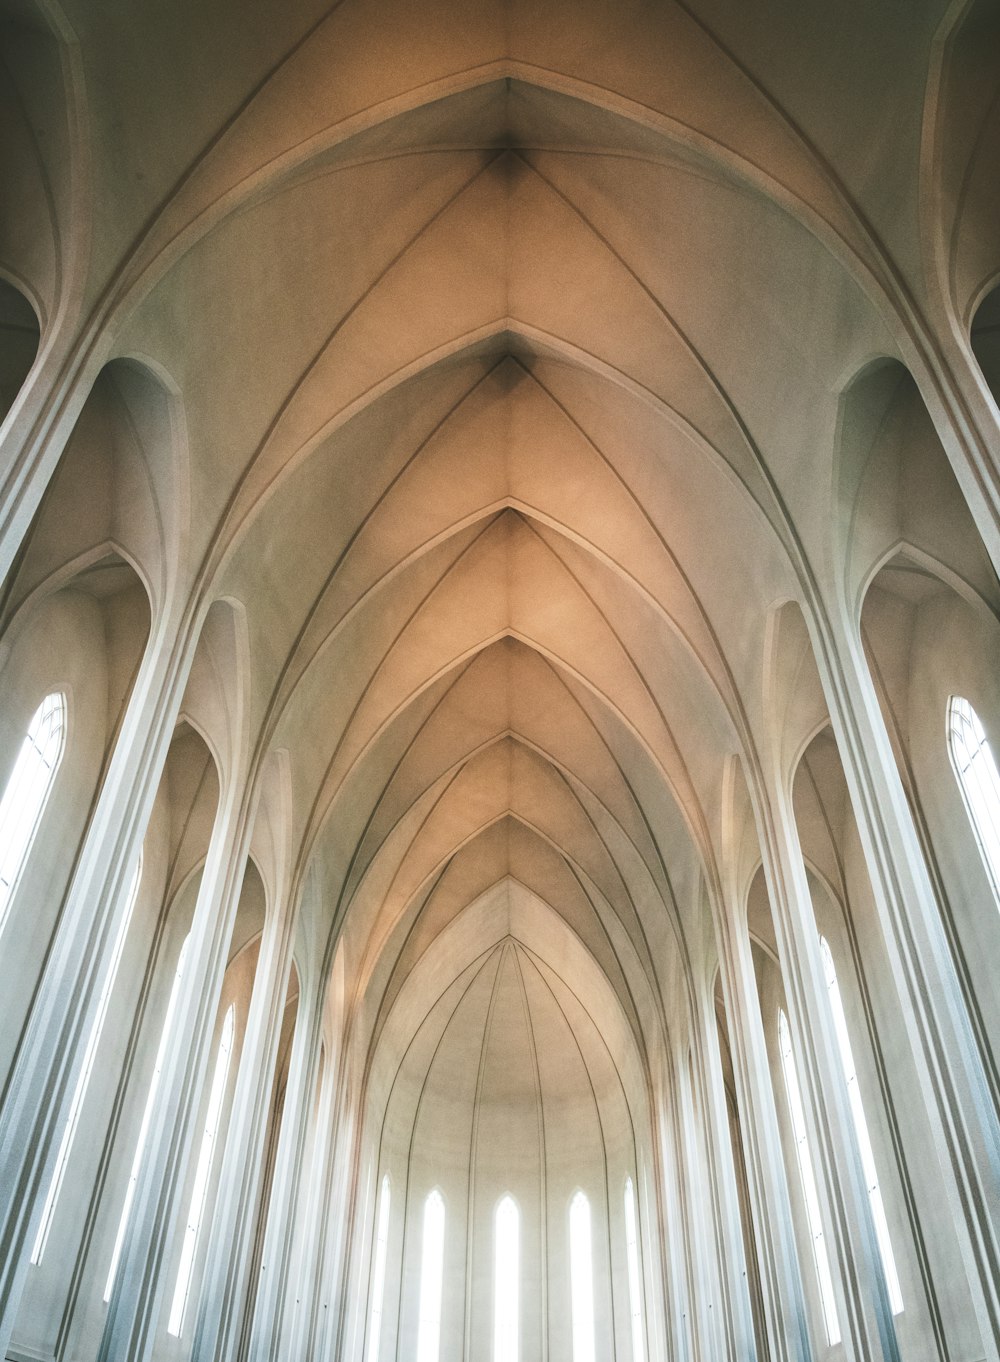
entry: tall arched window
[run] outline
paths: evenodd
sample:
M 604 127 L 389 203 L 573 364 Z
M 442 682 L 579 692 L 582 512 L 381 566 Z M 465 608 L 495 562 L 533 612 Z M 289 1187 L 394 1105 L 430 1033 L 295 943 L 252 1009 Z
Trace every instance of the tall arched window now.
M 589 1199 L 579 1189 L 572 1198 L 569 1214 L 573 1362 L 595 1362 L 594 1304 L 591 1217 Z
M 501 1199 L 496 1208 L 494 1232 L 494 1343 L 493 1362 L 519 1362 L 519 1210 L 513 1198 L 508 1194 Z
M 847 1085 L 853 1122 L 892 1312 L 897 1315 L 903 1311 L 903 1303 L 867 1123 L 864 1112 L 841 995 L 831 951 L 825 938 L 821 937 L 820 942 L 825 976 L 840 1056 Z
M 440 1333 L 445 1237 L 445 1205 L 440 1192 L 435 1189 L 428 1194 L 424 1205 L 422 1246 L 420 1300 L 417 1351 L 417 1362 L 438 1362 L 440 1349 Z
M 625 1182 L 624 1203 L 632 1346 L 633 1362 L 643 1362 L 644 1352 L 641 1283 L 637 1214 L 634 1187 L 630 1176 Z
M 14 892 L 29 851 L 64 750 L 66 723 L 66 700 L 60 692 L 52 692 L 44 698 L 32 718 L 0 802 L 0 933 L 6 924 Z
M 372 1278 L 372 1290 L 369 1335 L 367 1354 L 368 1362 L 376 1362 L 378 1357 L 382 1317 L 389 1221 L 390 1199 L 390 1184 L 387 1173 L 381 1182 Z
M 31 1263 L 37 1266 L 41 1262 L 64 1177 L 96 1055 L 127 933 L 138 893 L 142 870 L 142 858 L 141 853 L 131 882 L 125 907 L 102 984 L 97 1010 L 91 1028 L 84 1057 L 60 1143 L 56 1163 L 31 1256 Z
M 808 1142 L 804 1112 L 788 1021 L 782 1009 L 779 1013 L 779 1044 L 784 1078 L 799 1171 L 828 1342 L 832 1346 L 840 1342 L 841 1335 L 811 1153 Z
M 103 1298 L 105 1302 L 110 1300 L 137 1186 L 144 1151 L 163 1067 L 165 1063 L 170 1042 L 172 1026 L 178 1003 L 188 945 L 190 937 L 186 937 L 181 947 L 164 1021 L 137 1142 L 114 1246 Z
M 168 1333 L 179 1338 L 182 1331 L 190 1289 L 196 1252 L 205 1206 L 215 1147 L 225 1094 L 234 1036 L 235 1018 L 234 1006 L 230 1005 L 224 1019 L 215 1066 L 187 1224 L 186 1225 L 177 1280 L 168 1323 Z
M 950 755 L 974 830 L 993 885 L 995 895 L 1000 902 L 1000 773 L 980 720 L 970 703 L 962 697 L 952 696 L 948 704 L 947 726 Z

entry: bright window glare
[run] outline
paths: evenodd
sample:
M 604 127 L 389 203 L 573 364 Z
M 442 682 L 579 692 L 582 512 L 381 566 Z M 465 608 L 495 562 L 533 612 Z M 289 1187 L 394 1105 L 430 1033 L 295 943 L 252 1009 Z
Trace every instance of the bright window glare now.
M 634 1186 L 630 1177 L 626 1179 L 624 1199 L 632 1345 L 633 1362 L 644 1362 L 644 1354 L 641 1285 L 637 1220 Z
M 805 1204 L 828 1341 L 831 1347 L 840 1342 L 841 1336 L 811 1154 L 808 1143 L 803 1106 L 787 1017 L 782 1009 L 779 1014 L 779 1037 L 781 1058 L 803 1195 Z
M 188 944 L 190 937 L 186 937 L 181 948 L 162 1029 L 161 1036 L 132 1164 L 103 1298 L 106 1303 L 110 1300 L 127 1229 L 158 1088 L 170 1041 L 171 1029 L 179 998 Z
M 0 933 L 6 924 L 15 888 L 25 862 L 64 749 L 66 718 L 66 703 L 63 694 L 55 692 L 45 697 L 32 718 L 0 802 Z
M 417 1350 L 417 1362 L 438 1362 L 440 1347 L 440 1332 L 443 1276 L 445 1208 L 441 1193 L 434 1189 L 428 1196 L 424 1205 L 419 1318 Z
M 585 1194 L 579 1190 L 572 1199 L 569 1217 L 573 1354 L 573 1362 L 595 1362 L 594 1309 L 591 1216 L 590 1204 Z
M 40 1264 L 44 1252 L 94 1063 L 128 929 L 138 893 L 142 870 L 141 854 L 130 886 L 127 900 L 102 985 L 97 1011 L 91 1029 L 84 1057 L 60 1143 L 56 1163 L 30 1260 L 33 1265 Z
M 181 1335 L 191 1285 L 194 1261 L 206 1200 L 215 1146 L 224 1099 L 234 1035 L 234 1008 L 231 1004 L 225 1016 L 210 1093 L 205 1126 L 182 1249 L 180 1265 L 168 1325 L 168 1333 L 176 1337 Z
M 893 1315 L 903 1311 L 902 1297 L 866 1119 L 864 1113 L 842 1000 L 833 959 L 827 941 L 822 937 L 820 943 L 826 981 L 840 1055 L 848 1090 L 852 1117 L 890 1302 Z
M 387 1174 L 383 1179 L 381 1186 L 372 1285 L 372 1294 L 369 1339 L 367 1354 L 368 1362 L 376 1362 L 378 1356 L 382 1316 L 389 1220 L 390 1198 L 390 1186 Z
M 982 854 L 993 882 L 995 895 L 1000 899 L 1000 773 L 978 715 L 967 700 L 953 695 L 948 704 L 948 734 L 951 757 Z
M 494 1296 L 494 1345 L 493 1362 L 518 1362 L 519 1350 L 519 1211 L 512 1197 L 506 1194 L 498 1204 L 495 1216 Z

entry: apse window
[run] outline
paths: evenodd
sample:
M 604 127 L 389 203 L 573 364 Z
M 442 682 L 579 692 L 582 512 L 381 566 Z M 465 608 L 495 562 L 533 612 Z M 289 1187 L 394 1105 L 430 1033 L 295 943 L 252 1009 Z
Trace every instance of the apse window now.
M 807 1136 L 804 1111 L 788 1021 L 782 1009 L 779 1013 L 779 1046 L 800 1180 L 805 1205 L 814 1262 L 828 1342 L 832 1346 L 839 1343 L 841 1336 L 832 1279 L 824 1233 L 812 1158 Z
M 417 1362 L 439 1362 L 445 1233 L 445 1205 L 440 1192 L 435 1189 L 428 1196 L 424 1204 L 417 1356 Z
M 66 726 L 66 699 L 61 693 L 53 692 L 45 697 L 32 717 L 0 802 L 0 933 L 5 927 L 19 877 L 25 864 L 64 750 Z
M 840 991 L 831 951 L 825 937 L 820 942 L 826 982 L 841 1061 L 846 1080 L 852 1117 L 890 1303 L 893 1314 L 902 1313 L 903 1303 L 867 1122 L 865 1115 Z
M 168 1323 L 168 1333 L 176 1337 L 181 1336 L 193 1274 L 194 1263 L 205 1207 L 215 1148 L 226 1089 L 235 1028 L 234 1006 L 230 1005 L 224 1019 L 209 1098 L 205 1125 L 182 1248 L 180 1265 Z
M 948 704 L 947 726 L 950 755 L 982 856 L 992 881 L 995 896 L 1000 900 L 1000 773 L 980 719 L 970 703 L 962 697 L 952 696 Z
M 632 1348 L 633 1362 L 644 1362 L 644 1348 L 640 1265 L 636 1200 L 632 1178 L 628 1177 L 625 1184 L 624 1205 Z
M 494 1339 L 493 1362 L 518 1362 L 519 1350 L 519 1210 L 512 1197 L 506 1194 L 498 1204 L 495 1215 L 494 1238 Z
M 166 1012 L 129 1177 L 125 1198 L 117 1232 L 103 1298 L 106 1304 L 110 1299 L 120 1260 L 134 1199 L 160 1081 L 169 1048 L 174 1019 L 178 1004 L 188 945 L 190 937 L 186 937 L 181 947 Z
M 368 1362 L 376 1362 L 378 1357 L 382 1319 L 389 1223 L 390 1197 L 390 1186 L 388 1174 L 382 1180 L 379 1199 L 373 1269 L 371 1307 L 367 1356 Z
M 60 1141 L 55 1167 L 43 1208 L 42 1217 L 34 1244 L 30 1260 L 33 1265 L 39 1265 L 42 1260 L 91 1075 L 124 945 L 138 893 L 142 870 L 141 854 L 131 881 L 126 902 L 102 984 L 97 1009 L 88 1039 L 83 1062 Z
M 573 1362 L 595 1362 L 594 1296 L 593 1278 L 591 1212 L 589 1200 L 582 1191 L 577 1191 L 571 1201 L 569 1216 Z

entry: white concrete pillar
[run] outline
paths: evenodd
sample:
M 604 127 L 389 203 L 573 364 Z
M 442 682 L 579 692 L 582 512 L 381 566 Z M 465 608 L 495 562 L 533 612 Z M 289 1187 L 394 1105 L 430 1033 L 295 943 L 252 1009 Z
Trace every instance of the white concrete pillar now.
M 702 1115 L 694 1088 L 693 1062 L 687 1053 L 677 1058 L 677 1108 L 681 1162 L 685 1251 L 692 1338 L 692 1356 L 704 1362 L 713 1362 L 726 1356 L 721 1322 L 719 1283 L 711 1201 L 704 1171 L 701 1121 Z
M 842 622 L 817 649 L 817 658 L 873 891 L 878 919 L 899 1001 L 900 1024 L 913 1057 L 924 1100 L 925 1115 L 938 1158 L 941 1196 L 948 1199 L 986 1352 L 990 1362 L 1000 1358 L 1000 1125 L 996 1094 L 991 1089 L 968 1014 L 944 926 L 859 640 Z M 940 741 L 946 741 L 943 714 Z
M 59 1142 L 98 1003 L 108 957 L 127 906 L 127 891 L 136 865 L 165 762 L 190 664 L 191 650 L 180 646 L 176 625 L 162 623 L 148 645 L 73 876 L 0 1112 L 0 1239 L 0 1356 L 4 1355 L 11 1336 L 33 1242 L 58 1151 Z
M 669 1097 L 660 1096 L 657 1120 L 662 1178 L 662 1202 L 665 1211 L 664 1246 L 666 1295 L 668 1299 L 666 1340 L 669 1362 L 690 1362 L 698 1356 L 696 1306 L 691 1293 L 685 1205 L 686 1198 L 681 1135 L 680 1096 L 678 1076 L 673 1072 Z
M 248 1356 L 251 1362 L 277 1362 L 281 1352 L 282 1326 L 289 1290 L 289 1276 L 295 1232 L 310 1191 L 302 1186 L 304 1152 L 313 1102 L 320 1049 L 321 1006 L 314 987 L 307 996 L 300 993 L 300 1012 L 297 1018 L 274 1171 L 268 1206 L 262 1210 L 266 1218 L 264 1245 L 256 1293 Z
M 181 1200 L 185 1174 L 193 1140 L 193 1121 L 208 1072 L 210 1049 L 227 956 L 242 886 L 253 819 L 253 801 L 247 797 L 245 775 L 238 771 L 223 790 L 202 878 L 189 939 L 180 1004 L 152 1118 L 148 1142 L 98 1353 L 99 1362 L 147 1362 L 154 1352 L 162 1302 L 172 1284 L 164 1279 L 169 1251 L 184 1212 Z
M 110 346 L 108 336 L 98 335 L 85 354 L 80 341 L 69 326 L 58 321 L 47 338 L 0 428 L 0 545 L 0 582 L 7 578 L 94 383 L 106 359 Z
M 329 1307 L 327 1290 L 322 1271 L 333 1164 L 334 1132 L 333 1113 L 336 1082 L 336 1064 L 330 1061 L 324 1070 L 313 1123 L 311 1157 L 307 1166 L 303 1159 L 297 1180 L 294 1200 L 296 1222 L 300 1224 L 297 1260 L 301 1277 L 293 1292 L 286 1289 L 286 1295 L 292 1307 L 291 1327 L 288 1331 L 291 1357 L 311 1357 L 316 1355 L 317 1340 L 322 1336 Z
M 839 1054 L 820 955 L 819 938 L 789 792 L 775 780 L 768 792 L 763 832 L 764 862 L 799 1079 L 821 1180 L 820 1197 L 825 1200 L 831 1244 L 831 1265 L 845 1353 L 861 1362 L 882 1358 L 894 1362 L 899 1356 L 899 1348 L 849 1105 L 849 1097 Z
M 769 1347 L 776 1362 L 808 1362 L 812 1354 L 788 1188 L 755 973 L 745 918 L 736 905 L 716 916 L 716 932 L 720 950 L 720 974 L 728 1023 L 748 1189 L 758 1255 L 758 1269 Z
M 697 1106 L 702 1114 L 707 1181 L 711 1189 L 719 1297 L 715 1325 L 723 1344 L 723 1355 L 737 1362 L 754 1362 L 757 1353 L 741 1224 L 741 1215 L 726 1103 L 717 1025 L 711 996 L 707 988 L 700 999 L 695 1044 L 693 1048 Z
M 261 943 L 233 1103 L 227 1130 L 194 1331 L 191 1355 L 193 1362 L 219 1362 L 236 1356 L 253 1245 L 254 1217 L 258 1194 L 290 971 L 296 913 L 287 896 L 268 913 Z M 308 1020 L 303 1014 L 307 1004 L 300 993 L 294 1033 Z
M 924 345 L 911 370 L 995 569 L 1000 573 L 1000 412 L 980 369 L 968 339 L 948 300 L 939 296 L 930 325 L 934 333 L 932 345 Z

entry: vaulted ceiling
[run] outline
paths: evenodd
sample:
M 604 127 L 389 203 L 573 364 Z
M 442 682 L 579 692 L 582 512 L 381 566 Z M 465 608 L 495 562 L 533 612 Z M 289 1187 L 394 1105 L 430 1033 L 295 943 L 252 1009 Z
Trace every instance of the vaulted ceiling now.
M 584 992 L 589 968 L 606 981 L 605 1024 L 630 1034 L 638 1055 L 664 1033 L 710 955 L 705 887 L 716 884 L 728 757 L 753 767 L 767 735 L 763 652 L 774 607 L 814 595 L 843 550 L 838 434 L 843 391 L 873 358 L 920 364 L 922 312 L 944 287 L 962 317 L 994 260 L 982 229 L 997 189 L 982 167 L 997 115 L 987 81 L 974 119 L 953 112 L 946 58 L 975 52 L 996 8 L 883 3 L 651 3 L 258 0 L 64 4 L 3 6 L 19 42 L 37 55 L 35 84 L 11 67 L 4 96 L 34 135 L 35 168 L 7 156 L 36 211 L 34 230 L 2 249 L 45 323 L 72 310 L 79 351 L 95 369 L 117 357 L 145 364 L 179 395 L 187 456 L 175 482 L 177 533 L 164 591 L 238 601 L 246 611 L 250 665 L 248 731 L 257 752 L 286 751 L 291 785 L 289 845 L 310 888 L 311 929 L 363 1051 L 405 1014 L 411 1038 L 464 970 L 494 980 L 535 957 L 566 967 Z M 967 171 L 961 194 L 937 170 L 941 146 Z M 498 904 L 519 894 L 516 930 Z

